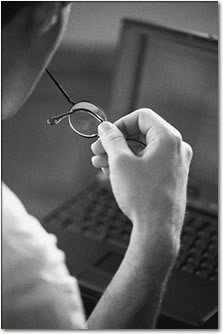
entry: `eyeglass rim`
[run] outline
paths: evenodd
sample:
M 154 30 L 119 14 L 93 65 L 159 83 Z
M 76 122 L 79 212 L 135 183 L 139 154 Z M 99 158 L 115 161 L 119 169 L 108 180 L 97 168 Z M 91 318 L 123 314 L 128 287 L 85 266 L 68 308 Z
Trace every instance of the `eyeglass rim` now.
M 72 110 L 73 106 L 74 106 L 79 103 L 87 103 L 91 104 L 95 106 L 99 109 L 105 114 L 104 110 L 95 103 L 92 102 L 88 100 L 79 100 L 75 102 L 74 102 L 71 108 Z
M 72 130 L 78 134 L 83 137 L 89 138 L 93 138 L 98 137 L 98 134 L 94 134 L 90 135 L 84 134 L 84 133 L 77 130 L 74 126 L 71 121 L 71 115 L 76 111 L 84 111 L 90 114 L 94 117 L 101 122 L 103 122 L 107 120 L 107 118 L 103 111 L 102 112 L 105 117 L 105 120 L 100 119 L 102 118 L 97 117 L 98 115 L 92 111 L 89 110 L 84 108 L 79 108 L 81 109 L 77 109 L 67 114 L 65 117 L 67 116 L 68 118 L 68 122 Z M 94 103 L 89 102 L 92 104 Z M 97 107 L 96 104 L 95 106 Z M 86 102 L 85 100 L 84 102 Z M 101 111 L 101 108 L 100 109 Z
M 104 116 L 104 120 L 102 120 L 100 116 L 98 116 L 96 112 L 90 110 L 85 108 L 78 108 L 72 111 L 69 111 L 67 114 L 67 116 L 72 115 L 70 114 L 77 112 L 75 111 L 80 111 L 82 110 L 87 112 L 91 114 L 95 117 L 102 122 L 107 120 L 107 117 L 103 109 L 97 105 L 89 101 L 86 100 L 82 101 L 84 100 L 76 102 L 75 102 L 74 106 L 79 103 L 89 103 L 96 107 L 101 111 Z M 71 110 L 73 108 L 72 106 Z
M 78 131 L 78 130 L 74 128 L 72 124 L 70 119 L 70 115 L 68 115 L 68 121 L 69 125 L 74 132 L 75 132 L 79 135 L 86 138 L 94 138 L 98 137 L 98 134 L 96 134 L 88 135 Z

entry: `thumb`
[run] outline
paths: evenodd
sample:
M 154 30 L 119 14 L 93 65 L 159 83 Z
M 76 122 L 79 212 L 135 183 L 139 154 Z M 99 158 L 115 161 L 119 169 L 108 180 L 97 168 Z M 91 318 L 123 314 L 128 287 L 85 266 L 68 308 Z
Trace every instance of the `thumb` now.
M 100 138 L 100 139 L 105 150 L 109 157 L 116 155 L 121 152 L 129 150 L 126 140 L 122 132 L 113 124 L 109 122 L 102 122 L 98 127 L 98 131 Z

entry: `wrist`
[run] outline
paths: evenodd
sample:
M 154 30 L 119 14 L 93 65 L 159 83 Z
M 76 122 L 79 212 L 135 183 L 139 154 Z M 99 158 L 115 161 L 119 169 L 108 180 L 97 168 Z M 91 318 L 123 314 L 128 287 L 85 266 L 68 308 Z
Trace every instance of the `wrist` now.
M 174 263 L 179 252 L 180 237 L 172 232 L 169 227 L 163 226 L 165 224 L 155 224 L 154 221 L 151 227 L 149 223 L 146 224 L 151 228 L 143 228 L 138 224 L 133 224 L 133 227 L 129 244 L 129 248 L 133 256 L 137 257 L 139 261 L 144 261 L 146 266 L 148 265 L 149 267 L 154 266 L 159 270 L 167 271 Z

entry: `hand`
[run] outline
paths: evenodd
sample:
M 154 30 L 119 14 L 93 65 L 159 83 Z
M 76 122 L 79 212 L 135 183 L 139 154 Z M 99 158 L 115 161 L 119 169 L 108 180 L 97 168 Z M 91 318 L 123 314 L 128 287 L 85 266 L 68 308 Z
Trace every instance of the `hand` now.
M 186 201 L 186 191 L 189 167 L 192 156 L 192 151 L 189 145 L 184 142 L 179 132 L 172 126 L 150 109 L 140 109 L 125 116 L 113 124 L 106 122 L 100 124 L 98 129 L 100 138 L 96 142 L 92 144 L 92 150 L 95 155 L 92 159 L 93 165 L 98 168 L 103 168 L 106 174 L 109 174 L 111 184 L 114 195 L 119 206 L 126 216 L 128 216 L 133 223 L 133 229 L 137 234 L 144 235 L 152 235 L 156 238 L 161 235 L 166 237 L 168 236 L 178 244 L 185 211 Z M 138 157 L 131 151 L 125 138 L 133 136 L 145 141 L 146 146 Z

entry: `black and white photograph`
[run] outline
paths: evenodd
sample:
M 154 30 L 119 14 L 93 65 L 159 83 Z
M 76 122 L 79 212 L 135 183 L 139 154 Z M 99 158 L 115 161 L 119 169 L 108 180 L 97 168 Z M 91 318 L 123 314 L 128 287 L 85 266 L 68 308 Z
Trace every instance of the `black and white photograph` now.
M 1 50 L 2 184 L 1 195 L 2 215 L 1 238 L 1 329 L 17 330 L 194 330 L 219 329 L 219 265 L 218 254 L 219 236 L 218 220 L 219 174 L 219 54 L 218 50 L 220 3 L 215 1 L 1 1 Z

